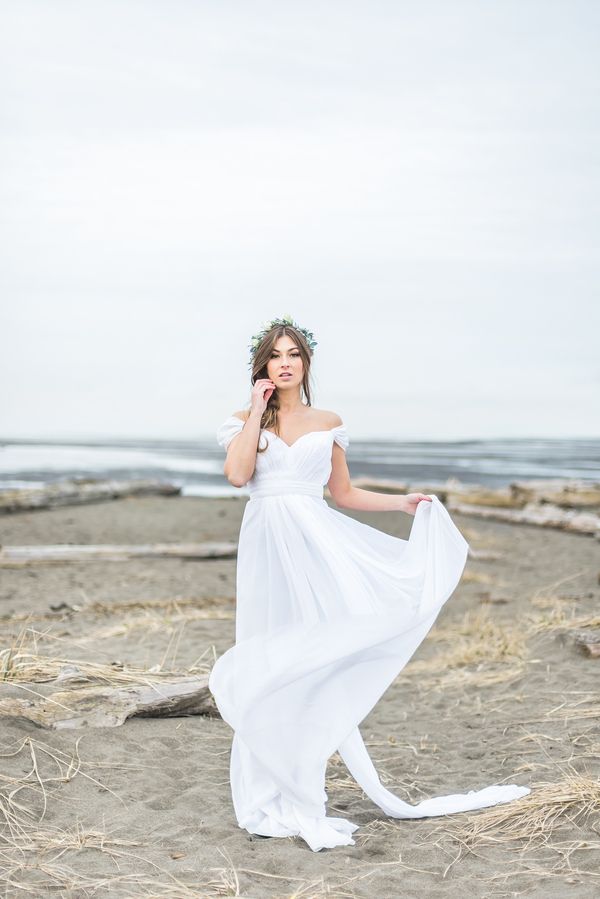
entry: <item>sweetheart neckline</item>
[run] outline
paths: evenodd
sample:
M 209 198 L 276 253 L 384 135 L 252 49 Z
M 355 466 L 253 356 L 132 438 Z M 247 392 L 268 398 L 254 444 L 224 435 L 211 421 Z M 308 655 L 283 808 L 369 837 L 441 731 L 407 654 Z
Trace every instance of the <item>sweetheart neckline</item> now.
M 271 434 L 289 449 L 293 448 L 297 442 L 305 437 L 315 433 L 331 433 L 337 430 L 344 429 L 346 424 L 342 423 L 341 425 L 335 426 L 329 429 L 325 429 L 313 430 L 299 436 L 292 444 L 288 444 L 274 432 L 265 428 L 261 428 L 261 433 L 264 432 Z M 237 415 L 233 415 L 229 417 L 245 425 L 245 420 L 240 419 Z
M 265 428 L 261 430 L 266 431 L 264 432 L 271 434 L 282 443 L 289 449 L 295 446 L 298 441 L 309 435 L 317 433 L 330 433 L 344 426 L 342 425 L 327 429 L 313 430 L 305 433 L 299 436 L 292 444 L 288 444 L 278 435 L 274 432 Z

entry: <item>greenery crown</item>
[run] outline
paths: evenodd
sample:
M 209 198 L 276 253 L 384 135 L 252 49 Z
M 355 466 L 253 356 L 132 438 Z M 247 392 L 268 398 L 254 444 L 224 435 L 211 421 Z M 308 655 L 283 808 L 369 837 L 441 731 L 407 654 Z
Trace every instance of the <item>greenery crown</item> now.
M 278 318 L 264 322 L 262 330 L 252 336 L 249 346 L 251 359 L 248 366 L 252 366 L 253 360 L 258 347 L 268 332 L 276 325 L 289 325 L 293 327 L 303 334 L 311 351 L 318 345 L 314 338 L 313 333 L 295 323 L 291 315 L 287 313 L 280 319 Z

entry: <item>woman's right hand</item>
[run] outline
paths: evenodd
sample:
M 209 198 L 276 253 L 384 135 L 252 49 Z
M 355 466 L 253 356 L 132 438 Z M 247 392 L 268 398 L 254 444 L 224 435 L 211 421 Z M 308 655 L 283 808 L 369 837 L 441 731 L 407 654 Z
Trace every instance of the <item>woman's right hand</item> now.
M 251 411 L 256 411 L 262 415 L 266 409 L 268 401 L 276 387 L 273 381 L 268 379 L 258 379 L 252 387 L 251 396 Z

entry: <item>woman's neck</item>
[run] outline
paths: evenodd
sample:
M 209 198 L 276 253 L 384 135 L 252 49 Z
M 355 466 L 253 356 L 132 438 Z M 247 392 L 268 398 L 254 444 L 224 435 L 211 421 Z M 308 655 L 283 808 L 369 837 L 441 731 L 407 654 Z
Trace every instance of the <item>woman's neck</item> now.
M 286 416 L 292 416 L 303 411 L 306 407 L 304 403 L 300 402 L 288 405 L 290 406 L 284 405 L 279 407 L 279 414 Z

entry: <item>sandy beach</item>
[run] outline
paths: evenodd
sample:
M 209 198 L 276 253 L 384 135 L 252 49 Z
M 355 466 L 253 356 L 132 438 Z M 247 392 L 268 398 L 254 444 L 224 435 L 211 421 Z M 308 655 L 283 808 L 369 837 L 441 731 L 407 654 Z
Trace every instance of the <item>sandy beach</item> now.
M 357 822 L 356 845 L 313 853 L 300 838 L 271 839 L 252 836 L 236 824 L 228 781 L 231 728 L 217 717 L 132 718 L 120 726 L 55 731 L 3 715 L 1 751 L 5 896 L 241 897 L 422 897 L 558 896 L 596 897 L 600 890 L 600 659 L 588 657 L 575 643 L 576 635 L 600 627 L 599 542 L 590 536 L 453 515 L 455 522 L 479 557 L 469 559 L 461 582 L 418 652 L 359 727 L 384 785 L 408 801 L 513 781 L 533 788 L 531 795 L 513 804 L 458 815 L 412 821 L 390 819 L 358 789 L 336 753 L 330 759 L 327 772 L 328 812 Z M 1 575 L 3 678 L 31 685 L 28 669 L 83 663 L 185 672 L 206 671 L 234 641 L 236 560 L 135 559 L 130 561 L 45 563 L 3 568 Z M 236 541 L 246 498 L 148 497 L 4 515 L 0 522 L 2 545 Z M 408 538 L 412 519 L 403 513 L 345 513 L 393 535 Z M 22 853 L 9 846 L 20 842 L 31 849 Z

